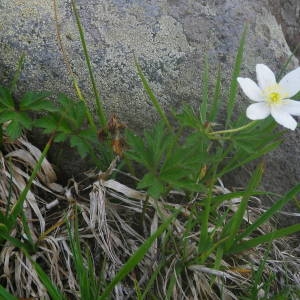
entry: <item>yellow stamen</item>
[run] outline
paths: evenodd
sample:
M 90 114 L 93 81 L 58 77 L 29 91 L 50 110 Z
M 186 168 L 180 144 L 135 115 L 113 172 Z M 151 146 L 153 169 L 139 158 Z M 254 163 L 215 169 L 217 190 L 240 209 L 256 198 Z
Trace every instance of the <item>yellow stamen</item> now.
M 263 93 L 267 102 L 270 104 L 280 104 L 282 100 L 286 98 L 287 95 L 283 89 L 277 84 L 275 84 L 264 89 Z
M 269 102 L 274 103 L 272 104 L 276 104 L 279 103 L 281 99 L 281 95 L 277 92 L 273 92 L 269 94 L 268 97 Z

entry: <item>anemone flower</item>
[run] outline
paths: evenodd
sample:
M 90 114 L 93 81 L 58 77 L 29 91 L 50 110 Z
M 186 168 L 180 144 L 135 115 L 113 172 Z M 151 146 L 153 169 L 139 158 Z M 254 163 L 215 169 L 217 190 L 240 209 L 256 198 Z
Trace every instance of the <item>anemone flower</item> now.
M 237 80 L 244 93 L 253 101 L 258 103 L 251 104 L 247 109 L 246 114 L 249 119 L 254 120 L 259 120 L 267 118 L 270 114 L 274 118 L 276 122 L 285 127 L 292 130 L 295 130 L 297 126 L 297 122 L 291 115 L 300 116 L 300 101 L 291 100 L 290 98 L 296 95 L 300 90 L 300 66 L 287 74 L 277 83 L 274 73 L 264 64 L 256 64 L 256 70 L 258 85 L 252 79 L 238 77 Z

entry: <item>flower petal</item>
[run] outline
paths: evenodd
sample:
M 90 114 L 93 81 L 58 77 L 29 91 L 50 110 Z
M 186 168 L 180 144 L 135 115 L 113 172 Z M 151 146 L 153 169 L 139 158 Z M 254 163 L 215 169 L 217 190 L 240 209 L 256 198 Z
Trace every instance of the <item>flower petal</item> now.
M 292 97 L 300 91 L 300 67 L 299 67 L 285 75 L 280 81 L 279 84 L 284 90 L 284 91 L 288 93 L 287 97 Z
M 271 114 L 273 118 L 274 118 L 276 122 L 285 127 L 292 130 L 295 130 L 297 126 L 297 123 L 295 119 L 288 113 L 281 109 L 281 106 L 278 105 L 276 106 L 271 107 Z
M 258 102 L 264 101 L 263 95 L 261 90 L 254 81 L 248 78 L 244 78 L 238 77 L 237 80 L 246 96 L 252 100 Z
M 257 120 L 264 119 L 269 116 L 270 112 L 270 108 L 267 103 L 263 102 L 261 102 L 259 103 L 252 104 L 247 108 L 246 113 L 247 117 L 252 120 Z
M 276 79 L 274 74 L 270 68 L 263 64 L 257 64 L 256 67 L 256 72 L 258 84 L 260 88 L 264 90 L 266 88 L 276 85 Z
M 300 101 L 290 100 L 291 99 L 286 99 L 282 101 L 282 105 L 281 106 L 283 111 L 284 111 L 292 115 L 299 116 L 300 116 Z

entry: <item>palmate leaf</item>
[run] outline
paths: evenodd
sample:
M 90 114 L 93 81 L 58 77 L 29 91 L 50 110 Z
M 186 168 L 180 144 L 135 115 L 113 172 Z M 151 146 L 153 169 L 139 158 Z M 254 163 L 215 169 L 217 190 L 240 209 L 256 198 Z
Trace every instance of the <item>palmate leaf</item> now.
M 189 127 L 202 130 L 203 129 L 203 125 L 201 121 L 198 116 L 197 117 L 192 107 L 188 106 L 184 106 L 182 112 L 176 116 L 177 119 L 182 127 Z
M 16 121 L 12 122 L 6 127 L 6 133 L 10 138 L 14 140 L 19 137 L 21 136 L 22 132 L 22 128 L 19 122 L 14 122 Z
M 21 134 L 23 129 L 28 129 L 28 130 L 32 128 L 32 124 L 33 122 L 31 118 L 29 117 L 27 113 L 18 111 L 3 111 L 0 115 L 0 123 L 5 123 L 3 122 L 11 121 L 10 122 L 5 129 L 6 133 L 10 138 L 14 139 L 18 138 Z
M 49 134 L 55 131 L 60 121 L 60 118 L 58 114 L 48 114 L 48 115 L 43 117 L 39 119 L 34 121 L 34 125 L 39 128 L 42 128 L 44 133 L 47 134 Z
M 6 108 L 13 109 L 15 108 L 15 104 L 11 94 L 9 90 L 10 89 L 8 89 L 4 87 L 0 86 L 0 109 L 4 109 Z
M 144 143 L 142 138 L 138 136 L 131 132 L 132 131 L 127 130 L 126 133 L 126 141 L 128 145 L 129 149 L 125 152 L 126 157 L 141 164 L 147 168 L 149 168 L 148 162 L 149 161 L 144 159 L 143 150 L 144 152 Z
M 198 151 L 197 147 L 189 148 L 179 145 L 172 151 L 174 152 L 166 158 L 164 164 L 162 165 L 160 173 L 161 175 L 170 173 L 171 172 L 177 172 L 179 175 L 181 172 L 182 176 L 181 177 L 191 173 L 198 172 L 204 162 L 207 163 L 208 161 L 207 157 L 207 153 L 201 153 L 201 151 Z
M 0 114 L 0 123 L 4 123 L 8 121 L 14 120 L 16 115 L 16 112 L 13 110 L 3 110 Z
M 168 148 L 172 147 L 175 137 L 171 133 L 167 133 L 165 125 L 161 122 L 156 124 L 153 129 L 145 131 L 144 138 L 142 138 L 131 133 L 129 131 L 127 132 L 126 141 L 130 149 L 126 153 L 127 157 L 135 161 L 140 163 L 145 166 L 149 170 L 154 170 L 158 168 L 162 162 L 162 160 L 168 152 Z
M 146 189 L 149 196 L 153 197 L 154 199 L 158 199 L 165 191 L 165 185 L 157 177 L 150 173 L 147 173 L 139 183 L 137 186 L 138 189 Z
M 28 92 L 23 95 L 23 96 L 20 101 L 20 110 L 40 111 L 43 110 L 49 111 L 53 111 L 57 110 L 57 109 L 54 104 L 54 103 L 46 99 L 52 94 L 49 92 Z
M 58 101 L 61 107 L 60 110 L 62 116 L 66 119 L 68 119 L 73 128 L 80 128 L 85 120 L 86 116 L 86 110 L 85 106 L 83 102 L 77 102 L 69 98 L 65 95 L 64 94 L 60 94 L 58 98 Z
M 167 153 L 169 148 L 173 146 L 174 136 L 170 133 L 167 134 L 164 124 L 160 122 L 151 130 L 145 131 L 144 136 L 144 142 L 145 144 L 143 153 L 145 154 L 145 158 L 147 159 L 149 164 L 156 168 L 160 165 L 162 159 Z
M 76 148 L 81 157 L 83 158 L 87 156 L 87 154 L 91 152 L 91 146 L 85 139 L 80 136 L 76 136 L 74 135 L 70 137 L 70 143 L 71 147 L 72 147 Z
M 233 137 L 233 143 L 237 151 L 243 150 L 248 153 L 258 152 L 257 151 L 262 148 L 266 145 L 275 141 L 279 141 L 283 133 L 274 131 L 275 126 L 275 122 L 271 121 L 261 122 L 259 125 L 248 130 L 246 130 Z
M 68 135 L 62 132 L 60 132 L 56 134 L 54 140 L 54 142 L 58 142 L 57 143 L 66 141 L 69 137 Z
M 98 143 L 98 136 L 97 131 L 93 128 L 88 128 L 80 130 L 79 136 L 84 138 L 87 141 L 93 143 Z

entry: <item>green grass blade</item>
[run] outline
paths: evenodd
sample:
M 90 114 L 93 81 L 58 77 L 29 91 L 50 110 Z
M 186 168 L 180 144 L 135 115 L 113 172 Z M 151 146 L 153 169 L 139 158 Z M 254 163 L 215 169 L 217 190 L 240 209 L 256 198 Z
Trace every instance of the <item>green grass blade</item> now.
M 210 122 L 214 122 L 216 119 L 219 111 L 220 105 L 221 87 L 221 68 L 219 64 L 217 75 L 216 82 L 213 99 L 211 109 L 210 107 L 210 112 L 208 117 L 208 121 Z
M 75 266 L 77 280 L 80 288 L 80 295 L 82 299 L 91 300 L 97 299 L 97 297 L 99 294 L 99 288 L 96 284 L 97 280 L 94 273 L 95 267 L 92 258 L 92 254 L 90 253 L 85 256 L 87 260 L 84 259 L 82 250 L 80 244 L 80 240 L 78 227 L 77 206 L 75 209 L 75 219 L 72 227 L 73 233 L 70 225 L 67 221 L 69 239 L 70 241 L 71 249 L 73 256 L 74 268 Z
M 240 160 L 234 161 L 235 162 L 230 162 L 218 173 L 218 177 L 222 177 L 226 174 L 237 168 L 242 166 L 248 163 L 249 162 L 253 161 L 258 158 L 259 158 L 277 148 L 281 143 L 281 141 L 274 141 L 274 142 L 267 145 L 258 151 L 254 153 L 244 157 Z
M 36 176 L 41 167 L 42 163 L 46 156 L 50 148 L 52 142 L 52 138 L 51 138 L 46 145 L 41 155 L 34 168 L 26 186 L 22 192 L 21 193 L 18 200 L 14 205 L 11 210 L 11 212 L 8 218 L 8 220 L 7 224 L 9 232 L 11 231 L 17 222 L 16 221 L 23 208 L 23 205 L 27 195 Z
M 100 297 L 99 300 L 106 300 L 110 295 L 115 286 L 122 280 L 124 279 L 126 275 L 130 273 L 138 263 L 142 260 L 144 256 L 151 246 L 154 241 L 164 232 L 176 217 L 178 213 L 174 213 L 174 215 L 166 220 L 166 221 L 159 226 L 155 233 L 150 236 L 139 248 L 128 260 L 119 271 L 114 278 L 108 285 Z
M 15 73 L 10 86 L 10 90 L 11 92 L 15 91 L 17 83 L 20 77 L 21 73 L 22 70 L 24 65 L 25 59 L 25 54 L 22 54 L 18 62 L 17 69 Z
M 206 56 L 204 65 L 205 65 L 202 83 L 202 91 L 203 89 L 202 100 L 200 107 L 199 105 L 200 111 L 200 118 L 203 125 L 205 123 L 207 119 L 208 101 L 209 95 L 208 91 L 209 79 L 209 71 L 208 60 Z
M 236 237 L 236 235 L 240 229 L 241 223 L 242 225 L 243 218 L 247 208 L 249 198 L 254 192 L 257 187 L 261 181 L 262 176 L 263 172 L 264 169 L 262 164 L 260 164 L 256 169 L 252 176 L 247 188 L 238 208 L 238 209 L 233 216 L 228 225 L 228 226 L 225 227 L 224 232 L 225 236 L 229 234 L 229 239 L 226 241 L 225 246 L 225 251 L 226 251 L 232 247 L 233 247 Z
M 200 239 L 198 243 L 198 250 L 199 252 L 203 252 L 207 250 L 210 247 L 211 239 L 208 228 L 209 228 L 209 219 L 211 212 L 212 207 L 211 202 L 212 204 L 213 186 L 216 179 L 215 174 L 216 176 L 216 170 L 214 170 L 210 185 L 208 190 L 207 197 L 204 201 L 205 201 L 203 214 L 200 221 L 201 223 L 201 230 Z
M 137 69 L 137 72 L 142 82 L 144 88 L 146 92 L 154 107 L 160 116 L 163 121 L 170 130 L 171 132 L 172 130 L 172 128 L 166 115 L 159 102 L 155 96 L 152 90 L 149 85 L 147 80 L 144 75 L 140 66 L 137 61 L 138 60 L 135 60 L 135 64 Z
M 246 26 L 243 31 L 236 57 L 235 63 L 232 76 L 227 103 L 227 116 L 226 120 L 225 127 L 228 128 L 230 124 L 234 108 L 236 102 L 236 98 L 238 86 L 237 78 L 239 75 L 240 70 L 243 58 L 243 54 L 244 50 L 246 36 L 247 30 L 247 26 Z
M 6 226 L 4 224 L 0 224 L 0 240 L 9 241 L 13 246 L 18 248 L 27 250 L 29 249 L 26 249 L 26 245 L 18 239 L 9 235 Z
M 40 280 L 41 280 L 52 300 L 62 300 L 66 299 L 63 294 L 64 293 L 60 292 L 40 266 L 40 265 L 30 259 L 38 275 Z
M 10 293 L 2 286 L 0 284 L 0 299 L 9 300 L 17 300 L 20 299 L 14 296 Z
M 147 285 L 144 289 L 144 291 L 142 295 L 141 299 L 147 299 L 147 295 L 150 291 L 153 286 L 154 286 L 155 282 L 156 279 L 163 266 L 165 266 L 165 261 L 161 261 L 157 267 L 152 274 L 150 278 L 147 283 Z
M 88 71 L 93 90 L 94 95 L 96 100 L 96 104 L 98 116 L 99 118 L 100 124 L 103 128 L 106 127 L 107 122 L 104 110 L 101 99 L 100 100 L 100 95 L 96 86 L 96 82 L 94 76 L 90 60 L 84 35 L 84 32 L 81 23 L 79 14 L 76 5 L 75 0 L 71 0 L 72 6 L 76 21 L 80 37 L 82 47 L 88 69 Z
M 212 200 L 212 210 L 216 211 L 218 207 L 225 201 L 231 200 L 235 198 L 239 198 L 244 196 L 245 195 L 245 191 L 240 191 L 236 192 L 231 192 L 226 194 L 218 195 L 214 196 Z M 251 196 L 265 196 L 267 195 L 278 196 L 278 194 L 266 192 L 259 191 L 255 191 Z
M 258 237 L 252 239 L 244 242 L 242 242 L 234 247 L 228 252 L 225 254 L 229 255 L 239 253 L 255 247 L 261 244 L 268 242 L 270 242 L 276 239 L 290 235 L 297 232 L 300 232 L 300 224 L 294 224 L 294 225 L 281 229 L 275 231 Z
M 274 203 L 270 209 L 269 209 L 262 215 L 251 225 L 247 228 L 245 230 L 242 234 L 238 235 L 237 240 L 239 240 L 243 238 L 248 236 L 260 226 L 266 222 L 268 220 L 286 204 L 292 199 L 299 193 L 300 193 L 300 184 L 299 184 L 292 189 L 282 198 Z

